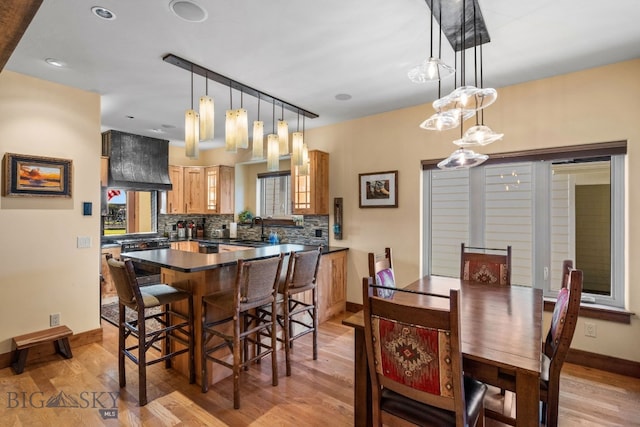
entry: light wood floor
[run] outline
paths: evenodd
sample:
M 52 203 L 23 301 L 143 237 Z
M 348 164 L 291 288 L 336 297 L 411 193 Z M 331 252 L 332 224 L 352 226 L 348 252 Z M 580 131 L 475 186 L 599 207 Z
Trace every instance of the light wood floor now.
M 23 374 L 15 376 L 9 368 L 0 370 L 0 426 L 69 426 L 73 425 L 102 426 L 130 425 L 235 426 L 349 426 L 353 424 L 353 331 L 341 324 L 341 317 L 321 325 L 318 361 L 311 360 L 310 337 L 304 337 L 295 344 L 293 375 L 287 379 L 284 374 L 284 353 L 279 351 L 280 384 L 276 388 L 270 385 L 270 362 L 253 366 L 241 376 L 241 410 L 232 409 L 232 385 L 230 377 L 211 387 L 208 393 L 202 394 L 197 385 L 189 385 L 185 378 L 159 364 L 149 367 L 148 378 L 149 405 L 141 408 L 137 406 L 137 384 L 135 366 L 127 361 L 127 388 L 119 389 L 116 354 L 117 344 L 117 328 L 103 321 L 104 342 L 73 348 L 74 358 L 67 360 L 52 355 L 46 362 L 28 364 Z M 640 380 L 567 364 L 563 372 L 560 401 L 560 426 L 640 426 Z M 489 405 L 500 405 L 498 390 L 491 392 Z M 487 419 L 487 427 L 497 427 L 502 425 Z M 46 407 L 49 400 L 54 407 Z

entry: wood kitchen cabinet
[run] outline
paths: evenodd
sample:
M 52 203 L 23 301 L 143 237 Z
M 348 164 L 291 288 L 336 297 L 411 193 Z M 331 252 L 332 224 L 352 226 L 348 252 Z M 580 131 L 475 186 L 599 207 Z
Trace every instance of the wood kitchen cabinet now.
M 329 215 L 329 154 L 318 150 L 311 150 L 309 153 L 309 174 L 305 176 L 299 175 L 299 167 L 292 163 L 291 168 L 292 174 L 291 183 L 292 181 L 293 214 L 304 214 L 325 215 Z
M 184 198 L 185 214 L 200 214 L 205 212 L 205 172 L 203 167 L 183 167 L 184 187 Z
M 198 253 L 199 251 L 199 242 L 195 241 L 180 241 L 178 242 L 171 242 L 170 246 L 171 248 L 172 249 L 190 252 L 193 252 Z
M 117 292 L 110 273 L 106 258 L 106 254 L 111 254 L 115 259 L 119 259 L 121 251 L 120 245 L 115 247 L 107 248 L 101 248 L 101 267 L 100 272 L 102 277 L 101 290 L 101 298 L 117 296 Z
M 204 168 L 206 195 L 206 213 L 225 214 L 234 214 L 235 204 L 234 198 L 235 194 L 235 188 L 234 184 L 235 176 L 235 171 L 233 167 L 227 166 L 210 166 Z
M 107 187 L 108 185 L 108 174 L 109 162 L 109 158 L 104 156 L 101 156 L 100 165 L 100 177 L 101 187 Z
M 318 310 L 319 324 L 346 310 L 347 256 L 347 250 L 322 255 L 318 272 L 317 282 L 318 294 Z
M 170 179 L 172 184 L 172 190 L 167 192 L 166 201 L 166 213 L 173 214 L 184 213 L 183 192 L 184 188 L 183 167 L 181 166 L 170 165 L 168 170 Z
M 235 191 L 234 183 L 235 177 L 235 169 L 230 166 L 181 166 L 171 165 L 168 170 L 173 187 L 172 191 L 167 192 L 166 203 L 166 213 L 171 214 L 233 214 L 235 207 L 234 195 Z

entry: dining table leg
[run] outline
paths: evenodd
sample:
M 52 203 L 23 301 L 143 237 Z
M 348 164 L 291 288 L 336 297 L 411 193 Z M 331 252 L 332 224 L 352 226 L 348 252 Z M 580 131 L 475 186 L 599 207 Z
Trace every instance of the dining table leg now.
M 354 340 L 354 362 L 355 366 L 354 379 L 354 426 L 361 427 L 367 427 L 372 425 L 371 402 L 371 382 L 368 369 L 367 358 L 364 337 L 364 328 L 356 328 Z
M 540 425 L 539 420 L 540 390 L 539 377 L 528 372 L 519 370 L 516 374 L 516 427 L 537 427 Z

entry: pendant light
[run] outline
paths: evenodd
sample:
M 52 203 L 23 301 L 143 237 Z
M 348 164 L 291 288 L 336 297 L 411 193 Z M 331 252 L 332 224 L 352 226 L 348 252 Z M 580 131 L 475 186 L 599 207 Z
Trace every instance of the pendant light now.
M 278 126 L 277 131 L 279 142 L 279 155 L 285 155 L 289 154 L 289 140 L 288 125 L 284 118 L 284 105 L 282 103 L 281 118 L 278 122 Z
M 491 104 L 497 99 L 497 92 L 492 88 L 483 89 L 483 69 L 482 46 L 482 38 L 480 38 L 480 88 L 478 93 L 475 97 L 474 102 L 478 104 L 476 111 L 476 124 L 467 130 L 463 136 L 453 143 L 461 147 L 478 146 L 485 146 L 502 138 L 504 134 L 494 132 L 491 128 L 485 126 L 483 117 L 484 113 L 485 103 Z M 473 6 L 474 28 L 474 68 L 476 87 L 478 82 L 477 51 L 477 45 L 476 16 L 475 1 Z M 478 120 L 480 115 L 482 115 L 482 124 L 479 124 Z
M 213 98 L 208 95 L 208 76 L 205 77 L 206 87 L 204 96 L 200 97 L 199 106 L 200 141 L 209 141 L 214 139 L 214 105 Z
M 256 160 L 260 160 L 264 158 L 264 125 L 263 121 L 260 121 L 260 96 L 258 93 L 258 99 L 257 120 L 253 122 L 252 150 L 252 159 Z
M 297 132 L 292 133 L 292 161 L 294 166 L 300 166 L 303 164 L 302 153 L 304 141 L 303 132 L 300 132 L 300 114 L 298 110 L 297 125 Z M 303 131 L 304 129 L 304 116 L 303 118 Z
M 431 81 L 440 81 L 441 79 L 450 75 L 454 72 L 454 68 L 444 63 L 441 59 L 441 53 L 437 59 L 433 55 L 433 35 L 434 19 L 433 0 L 431 0 L 429 8 L 430 8 L 430 56 L 419 65 L 413 68 L 408 72 L 408 76 L 411 81 L 415 83 L 425 83 Z
M 236 122 L 237 112 L 233 109 L 232 100 L 232 89 L 229 85 L 230 93 L 230 108 L 226 110 L 225 123 L 225 150 L 229 152 L 237 152 L 236 137 Z
M 236 110 L 236 148 L 248 149 L 248 123 L 247 110 L 243 108 L 243 91 L 241 91 L 241 105 L 240 109 Z
M 310 171 L 310 162 L 308 150 L 308 147 L 306 143 L 303 144 L 302 155 L 302 164 L 299 168 L 299 176 L 305 176 L 309 175 Z
M 275 100 L 273 101 L 272 120 L 272 133 L 268 135 L 267 140 L 267 171 L 275 171 L 279 170 L 279 155 L 280 157 L 279 148 L 280 144 L 278 135 L 275 132 Z
M 199 156 L 199 115 L 193 108 L 193 69 L 191 72 L 191 108 L 185 112 L 185 154 L 187 157 L 197 159 Z

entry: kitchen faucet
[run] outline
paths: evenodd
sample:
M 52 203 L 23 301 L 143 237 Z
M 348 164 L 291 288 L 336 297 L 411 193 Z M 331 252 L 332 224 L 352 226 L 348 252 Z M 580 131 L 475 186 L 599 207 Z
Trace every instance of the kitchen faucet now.
M 255 224 L 256 220 L 260 220 L 261 228 L 261 236 L 260 234 L 261 241 L 265 241 L 266 240 L 266 236 L 264 233 L 264 221 L 262 217 L 258 216 L 257 216 L 252 219 L 251 228 L 253 228 Z

